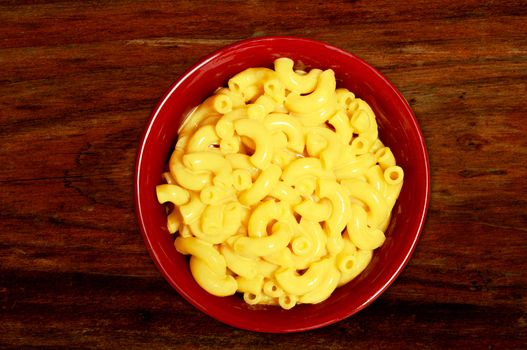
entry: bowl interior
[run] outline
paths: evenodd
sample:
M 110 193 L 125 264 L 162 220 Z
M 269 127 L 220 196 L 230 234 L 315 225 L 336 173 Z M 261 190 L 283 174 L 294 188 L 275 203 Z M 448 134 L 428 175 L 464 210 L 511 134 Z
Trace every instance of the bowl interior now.
M 152 115 L 140 145 L 136 168 L 136 209 L 141 230 L 150 254 L 163 275 L 180 294 L 195 306 L 218 320 L 237 327 L 258 331 L 273 332 L 300 331 L 320 327 L 340 320 L 362 309 L 382 293 L 401 271 L 412 253 L 423 225 L 428 203 L 429 189 L 429 171 L 428 160 L 422 136 L 413 114 L 405 100 L 395 88 L 373 68 L 351 54 L 323 43 L 305 39 L 281 37 L 269 37 L 249 40 L 227 47 L 212 54 L 190 69 L 176 82 L 161 100 Z M 173 243 L 174 237 L 168 233 L 165 223 L 166 215 L 164 208 L 158 204 L 155 195 L 155 186 L 161 182 L 161 176 L 177 138 L 177 131 L 186 113 L 206 98 L 219 86 L 226 86 L 228 78 L 247 68 L 260 66 L 271 67 L 274 59 L 285 56 L 302 63 L 308 68 L 333 69 L 336 74 L 338 87 L 346 87 L 370 104 L 377 116 L 381 140 L 392 149 L 398 163 L 405 171 L 404 185 L 392 214 L 392 220 L 386 233 L 387 239 L 383 246 L 375 251 L 373 260 L 364 272 L 348 284 L 336 290 L 328 300 L 316 305 L 300 305 L 287 311 L 271 306 L 249 306 L 238 296 L 223 298 L 210 295 L 200 288 L 191 276 L 186 258 L 174 250 Z

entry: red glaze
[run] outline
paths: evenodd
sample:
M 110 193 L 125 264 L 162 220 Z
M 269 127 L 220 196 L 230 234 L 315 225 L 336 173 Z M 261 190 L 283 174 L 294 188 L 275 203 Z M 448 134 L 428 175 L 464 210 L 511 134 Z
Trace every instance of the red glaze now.
M 220 321 L 236 327 L 255 331 L 281 333 L 303 331 L 328 325 L 350 316 L 364 308 L 381 295 L 401 272 L 414 250 L 425 221 L 430 192 L 430 169 L 425 143 L 414 114 L 400 92 L 384 77 L 364 61 L 349 53 L 324 43 L 311 40 L 291 37 L 262 37 L 239 42 L 221 49 L 204 58 L 181 76 L 171 87 L 152 112 L 139 146 L 136 163 L 135 184 L 136 211 L 141 232 L 151 257 L 164 277 L 183 297 L 200 310 Z M 174 237 L 166 230 L 166 215 L 164 207 L 157 202 L 154 187 L 162 182 L 161 175 L 175 144 L 178 128 L 187 112 L 206 98 L 219 86 L 226 86 L 228 78 L 247 68 L 262 66 L 272 67 L 273 59 L 286 56 L 303 63 L 309 68 L 333 69 L 336 74 L 338 87 L 345 87 L 370 104 L 376 114 L 382 141 L 392 149 L 398 163 L 405 171 L 404 185 L 393 212 L 392 220 L 386 233 L 387 239 L 382 247 L 375 251 L 373 260 L 363 273 L 346 285 L 336 290 L 328 300 L 316 305 L 299 305 L 287 311 L 275 306 L 249 306 L 238 296 L 221 298 L 210 295 L 197 285 L 190 273 L 186 258 L 175 250 L 173 243 Z

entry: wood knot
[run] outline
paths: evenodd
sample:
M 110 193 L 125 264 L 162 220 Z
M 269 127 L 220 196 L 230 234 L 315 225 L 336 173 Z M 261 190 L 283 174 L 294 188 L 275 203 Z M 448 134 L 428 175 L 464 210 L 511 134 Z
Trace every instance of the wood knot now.
M 148 310 L 144 309 L 140 309 L 142 310 L 139 310 L 139 316 L 142 321 L 146 323 L 147 323 L 152 320 L 152 312 Z
M 121 208 L 133 208 L 133 193 L 132 186 L 138 135 L 137 129 L 127 129 L 118 133 L 112 134 L 91 143 L 87 143 L 80 151 L 74 168 L 66 170 L 64 179 L 66 187 L 74 188 L 84 197 L 90 199 L 92 204 L 96 203 Z
M 457 143 L 464 149 L 468 151 L 472 151 L 479 150 L 484 146 L 488 144 L 489 142 L 480 136 L 475 134 L 474 134 L 467 133 L 462 135 L 457 138 Z

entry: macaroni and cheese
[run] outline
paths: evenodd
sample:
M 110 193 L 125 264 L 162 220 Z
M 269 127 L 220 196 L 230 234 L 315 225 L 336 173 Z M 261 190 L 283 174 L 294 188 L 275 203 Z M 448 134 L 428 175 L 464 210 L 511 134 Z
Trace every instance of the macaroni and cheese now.
M 196 282 L 209 293 L 220 297 L 241 293 L 247 304 L 274 304 L 289 309 L 300 303 L 318 303 L 328 298 L 336 288 L 347 283 L 363 271 L 370 262 L 374 250 L 383 244 L 391 213 L 403 183 L 404 172 L 397 164 L 392 151 L 379 140 L 375 114 L 368 104 L 345 88 L 337 88 L 334 71 L 313 69 L 308 72 L 294 70 L 294 62 L 288 58 L 279 58 L 274 63 L 274 68 L 249 68 L 237 74 L 189 114 L 178 133 L 178 140 L 169 162 L 168 171 L 163 174 L 164 182 L 156 187 L 158 202 L 173 204 L 167 207 L 167 227 L 170 233 L 178 233 L 175 239 L 175 249 L 182 254 L 190 255 L 189 268 Z

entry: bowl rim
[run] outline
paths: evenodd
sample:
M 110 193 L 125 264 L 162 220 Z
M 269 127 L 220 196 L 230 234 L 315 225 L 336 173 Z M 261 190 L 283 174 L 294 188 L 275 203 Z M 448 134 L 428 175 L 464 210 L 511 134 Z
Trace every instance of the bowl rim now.
M 261 36 L 263 37 L 250 38 L 234 42 L 218 49 L 204 56 L 179 76 L 162 95 L 151 112 L 142 135 L 139 141 L 135 162 L 134 175 L 134 191 L 135 211 L 141 234 L 151 258 L 166 281 L 189 303 L 205 314 L 225 324 L 241 329 L 259 332 L 274 333 L 282 333 L 301 332 L 321 328 L 340 321 L 355 314 L 368 306 L 387 290 L 388 288 L 402 272 L 414 252 L 425 225 L 430 199 L 431 184 L 430 163 L 423 134 L 413 111 L 402 94 L 387 78 L 371 65 L 354 54 L 322 41 L 307 38 L 292 36 Z M 359 306 L 350 311 L 344 308 L 325 322 L 314 322 L 310 326 L 298 327 L 292 326 L 287 328 L 270 330 L 265 328 L 246 327 L 242 324 L 217 314 L 213 314 L 182 289 L 163 265 L 160 260 L 149 235 L 141 205 L 141 196 L 140 179 L 146 142 L 159 113 L 175 91 L 198 70 L 214 59 L 233 50 L 241 48 L 248 45 L 259 44 L 276 40 L 301 42 L 318 45 L 322 45 L 329 49 L 358 61 L 373 74 L 382 81 L 399 100 L 404 108 L 404 112 L 409 115 L 412 126 L 417 132 L 419 144 L 419 150 L 425 161 L 423 179 L 425 183 L 424 204 L 419 214 L 417 231 L 405 256 L 397 265 L 395 272 L 370 296 Z

